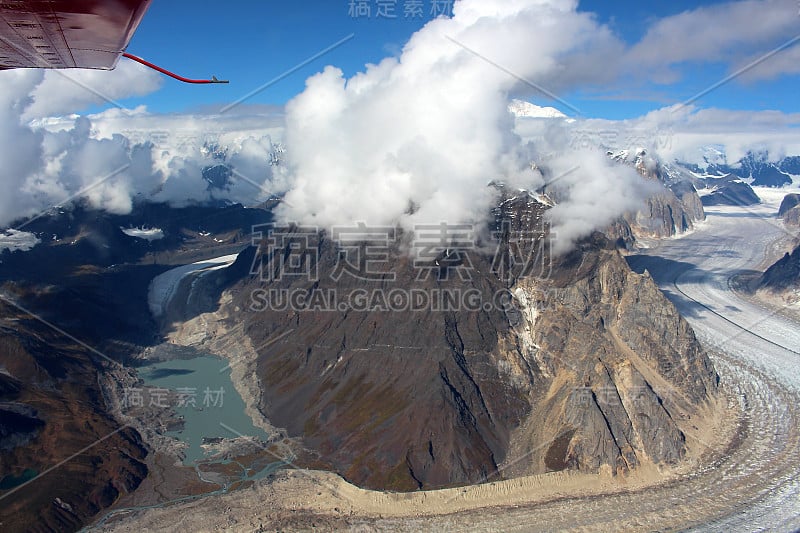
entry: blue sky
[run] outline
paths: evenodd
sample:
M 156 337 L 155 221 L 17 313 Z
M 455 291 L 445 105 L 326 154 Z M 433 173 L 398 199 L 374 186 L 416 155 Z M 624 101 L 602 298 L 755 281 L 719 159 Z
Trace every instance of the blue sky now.
M 252 104 L 282 104 L 304 89 L 305 79 L 328 65 L 336 65 L 349 76 L 363 69 L 366 64 L 397 53 L 412 34 L 430 19 L 430 0 L 423 2 L 423 17 L 403 17 L 403 0 L 397 2 L 396 19 L 378 18 L 375 4 L 371 16 L 350 17 L 348 0 L 296 2 L 241 2 L 223 7 L 216 3 L 212 9 L 198 9 L 198 3 L 182 0 L 153 2 L 127 50 L 187 77 L 216 77 L 230 80 L 230 85 L 192 87 L 178 83 L 165 83 L 160 91 L 147 97 L 147 106 L 155 111 L 172 111 L 194 106 L 223 105 L 236 100 L 352 34 L 350 40 L 248 100 Z
M 346 37 L 353 38 L 249 99 L 250 104 L 282 104 L 303 90 L 306 78 L 330 64 L 341 68 L 347 77 L 362 70 L 364 65 L 397 53 L 413 32 L 431 19 L 432 0 L 421 0 L 423 17 L 404 17 L 406 0 L 395 1 L 395 18 L 378 17 L 378 0 L 369 0 L 371 15 L 351 16 L 349 0 L 293 2 L 263 1 L 203 4 L 186 0 L 160 0 L 153 3 L 127 50 L 188 77 L 208 77 L 212 75 L 231 81 L 230 85 L 190 86 L 166 79 L 158 92 L 124 101 L 126 105 L 145 104 L 153 112 L 170 112 L 214 109 L 236 100 Z M 600 84 L 571 87 L 558 95 L 582 111 L 585 116 L 615 119 L 635 117 L 652 110 L 688 99 L 730 74 L 736 62 L 730 58 L 706 57 L 698 49 L 698 57 L 673 64 L 680 76 L 666 85 L 654 83 L 645 78 L 631 83 Z M 727 3 L 687 1 L 641 3 L 631 0 L 583 0 L 578 9 L 595 13 L 598 21 L 609 26 L 616 36 L 629 46 L 634 45 L 660 20 L 703 6 L 727 7 Z M 790 73 L 767 79 L 745 82 L 737 79 L 723 85 L 697 101 L 699 106 L 743 110 L 775 109 L 790 113 L 800 110 L 796 99 L 798 75 Z M 757 57 L 784 41 L 777 34 L 774 40 L 756 38 L 752 46 L 743 48 L 741 57 Z M 709 33 L 741 32 L 746 39 L 748 29 L 728 26 L 725 20 L 719 20 L 718 25 L 705 28 Z M 541 105 L 553 105 L 573 116 L 575 112 L 540 94 L 531 94 L 529 100 Z M 800 22 L 795 9 L 785 13 Z

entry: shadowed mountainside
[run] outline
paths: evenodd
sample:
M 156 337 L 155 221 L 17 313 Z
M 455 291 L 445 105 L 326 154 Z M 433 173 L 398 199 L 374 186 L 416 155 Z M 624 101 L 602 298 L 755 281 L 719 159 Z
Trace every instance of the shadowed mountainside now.
M 197 206 L 177 209 L 161 204 L 138 204 L 130 215 L 115 215 L 89 209 L 80 204 L 51 212 L 26 224 L 24 230 L 35 233 L 42 242 L 27 252 L 0 252 L 0 461 L 0 531 L 52 530 L 70 531 L 79 529 L 94 515 L 137 487 L 149 472 L 145 463 L 150 450 L 135 430 L 121 426 L 107 411 L 108 406 L 98 381 L 119 361 L 126 364 L 144 347 L 162 342 L 157 322 L 151 317 L 146 298 L 150 279 L 175 265 L 239 251 L 249 242 L 252 225 L 270 220 L 270 212 L 238 206 Z M 121 228 L 145 227 L 162 229 L 163 238 L 152 242 L 126 235 Z M 21 487 L 21 483 L 44 471 L 49 473 Z M 225 276 L 217 276 L 220 287 L 226 283 Z
M 787 252 L 784 256 L 766 270 L 762 276 L 759 285 L 774 292 L 783 292 L 795 290 L 800 286 L 800 245 L 797 245 L 791 253 Z

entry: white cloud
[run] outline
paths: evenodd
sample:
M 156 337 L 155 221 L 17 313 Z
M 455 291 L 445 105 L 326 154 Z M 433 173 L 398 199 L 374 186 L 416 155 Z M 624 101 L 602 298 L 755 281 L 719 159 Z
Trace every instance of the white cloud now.
M 218 163 L 210 154 L 201 150 L 206 143 L 219 143 L 226 147 L 229 164 L 248 179 L 234 179 L 225 189 L 214 191 L 214 198 L 250 203 L 266 199 L 273 190 L 269 160 L 272 143 L 270 134 L 281 117 L 214 117 L 189 115 L 157 116 L 140 107 L 130 113 L 114 108 L 89 118 L 76 115 L 30 119 L 38 105 L 34 97 L 50 94 L 48 104 L 50 110 L 73 110 L 69 107 L 76 104 L 75 93 L 54 91 L 52 73 L 34 70 L 11 70 L 0 72 L 0 82 L 5 90 L 0 95 L 0 159 L 5 163 L 0 178 L 6 192 L 0 196 L 0 226 L 74 199 L 83 198 L 93 207 L 115 213 L 128 213 L 138 198 L 184 204 L 212 199 L 202 175 L 203 167 Z
M 658 20 L 650 26 L 642 39 L 629 49 L 623 62 L 628 71 L 649 76 L 662 76 L 661 83 L 674 83 L 681 75 L 671 67 L 686 62 L 721 62 L 728 65 L 730 71 L 734 72 L 749 62 L 741 58 L 751 56 L 752 60 L 762 56 L 800 33 L 798 22 L 798 5 L 796 0 L 743 0 L 700 7 Z M 772 77 L 785 73 L 797 73 L 797 67 L 784 55 L 785 51 L 771 58 L 758 68 L 749 73 L 750 80 Z
M 27 177 L 41 169 L 43 165 L 42 156 L 42 135 L 20 124 L 20 114 L 30 100 L 28 95 L 41 80 L 42 72 L 27 70 L 10 70 L 2 72 L 1 84 L 3 89 L 0 93 L 0 159 L 2 166 L 0 177 L 4 191 L 0 196 L 0 215 L 12 214 L 17 216 L 35 211 L 35 202 L 30 196 L 17 193 L 23 186 Z
M 589 148 L 621 150 L 641 147 L 659 155 L 665 161 L 679 160 L 699 164 L 712 148 L 725 154 L 728 163 L 734 164 L 749 151 L 768 151 L 772 162 L 777 161 L 787 155 L 800 155 L 800 113 L 785 113 L 778 111 L 749 111 L 699 108 L 695 106 L 673 105 L 656 110 L 634 119 L 618 121 L 599 119 L 583 119 L 572 122 L 560 120 L 543 121 L 517 120 L 516 133 L 537 145 L 537 159 L 545 162 L 560 154 L 565 146 L 574 151 Z
M 156 228 L 120 228 L 125 235 L 136 238 L 149 241 L 147 242 L 163 239 L 165 236 L 163 230 Z
M 158 89 L 163 81 L 162 76 L 154 71 L 132 61 L 121 60 L 116 68 L 112 71 L 84 69 L 50 70 L 46 71 L 42 81 L 31 93 L 32 103 L 27 107 L 23 116 L 25 120 L 74 112 L 96 104 L 107 104 L 116 105 L 117 101 L 128 97 L 148 94 Z
M 585 150 L 579 149 L 546 162 L 554 177 L 559 177 L 557 186 L 563 199 L 546 213 L 552 224 L 554 253 L 562 253 L 571 249 L 575 242 L 595 230 L 606 227 L 624 212 L 637 210 L 643 206 L 644 199 L 660 191 L 660 187 L 653 182 L 646 181 L 631 167 L 620 165 L 609 165 L 607 156 L 599 150 Z
M 629 126 L 652 132 L 661 132 L 660 137 L 663 141 L 659 146 L 654 147 L 665 160 L 678 159 L 689 162 L 700 163 L 707 147 L 717 145 L 724 149 L 729 163 L 735 163 L 751 150 L 768 150 L 773 162 L 787 155 L 800 155 L 800 113 L 785 113 L 778 111 L 749 111 L 714 109 L 703 109 L 692 106 L 672 106 L 652 112 L 639 119 L 626 122 Z
M 363 221 L 382 224 L 480 221 L 487 213 L 493 194 L 486 184 L 495 178 L 515 187 L 534 189 L 543 184 L 542 174 L 531 170 L 530 161 L 545 162 L 551 177 L 572 169 L 562 182 L 569 193 L 551 215 L 563 247 L 632 207 L 647 193 L 631 170 L 612 166 L 603 155 L 585 149 L 594 146 L 648 147 L 668 158 L 696 159 L 705 146 L 723 144 L 731 160 L 754 146 L 770 148 L 771 154 L 800 153 L 797 132 L 800 116 L 773 111 L 747 112 L 672 106 L 629 121 L 516 119 L 507 109 L 512 98 L 539 93 L 536 85 L 555 92 L 631 79 L 675 82 L 685 62 L 716 61 L 735 68 L 792 33 L 797 9 L 789 0 L 748 0 L 698 8 L 653 22 L 640 43 L 630 47 L 571 0 L 464 0 L 455 4 L 453 19 L 437 18 L 411 37 L 400 53 L 348 79 L 333 66 L 308 79 L 306 90 L 287 105 L 286 110 L 237 111 L 238 115 L 206 113 L 154 115 L 142 107 L 131 110 L 112 109 L 84 118 L 68 114 L 103 99 L 84 87 L 94 87 L 112 100 L 157 89 L 161 78 L 136 64 L 123 61 L 115 72 L 66 71 L 79 85 L 54 72 L 0 71 L 0 156 L 4 162 L 3 186 L 12 193 L 0 196 L 0 225 L 63 201 L 79 192 L 95 206 L 115 212 L 127 212 L 137 197 L 182 204 L 220 198 L 251 203 L 288 191 L 278 214 L 286 220 L 322 226 Z M 224 189 L 210 189 L 202 176 L 203 167 L 218 163 L 202 146 L 219 143 L 236 172 Z M 794 49 L 788 49 L 748 72 L 743 78 L 762 79 L 797 71 Z M 278 170 L 267 164 L 278 140 L 288 147 Z
M 515 135 L 513 116 L 508 112 L 509 93 L 531 91 L 518 77 L 545 85 L 564 79 L 563 62 L 585 56 L 589 50 L 605 48 L 608 33 L 588 14 L 576 12 L 575 1 L 513 0 L 465 0 L 455 5 L 453 19 L 435 19 L 411 37 L 399 58 L 388 58 L 347 80 L 338 69 L 331 67 L 308 79 L 306 90 L 286 105 L 287 178 L 289 190 L 278 214 L 285 220 L 323 227 L 364 221 L 374 224 L 401 224 L 411 229 L 415 223 L 458 223 L 482 221 L 488 214 L 493 195 L 486 183 L 499 179 L 515 187 L 534 189 L 543 184 L 541 175 L 529 168 L 536 149 Z M 586 224 L 565 231 L 565 240 L 604 224 L 615 201 L 602 205 L 584 201 L 582 189 L 615 191 L 620 182 L 604 158 L 590 158 L 591 166 L 581 167 L 574 176 L 586 186 L 573 188 Z

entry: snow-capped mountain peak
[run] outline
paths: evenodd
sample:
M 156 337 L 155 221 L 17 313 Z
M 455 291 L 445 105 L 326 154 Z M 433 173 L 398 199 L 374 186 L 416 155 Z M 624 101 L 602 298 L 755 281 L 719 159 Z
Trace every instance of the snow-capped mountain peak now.
M 511 101 L 508 107 L 509 112 L 510 112 L 518 118 L 567 118 L 567 116 L 556 108 L 538 106 L 529 102 L 517 99 Z

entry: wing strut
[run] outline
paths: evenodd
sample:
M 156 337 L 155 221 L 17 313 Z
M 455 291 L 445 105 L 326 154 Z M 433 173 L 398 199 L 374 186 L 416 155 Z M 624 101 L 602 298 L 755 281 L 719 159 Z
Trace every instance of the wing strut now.
M 218 80 L 214 75 L 211 80 L 193 79 L 185 78 L 149 62 L 137 56 L 127 53 L 123 53 L 122 56 L 137 62 L 182 82 L 196 84 L 226 83 L 230 82 L 226 80 Z

